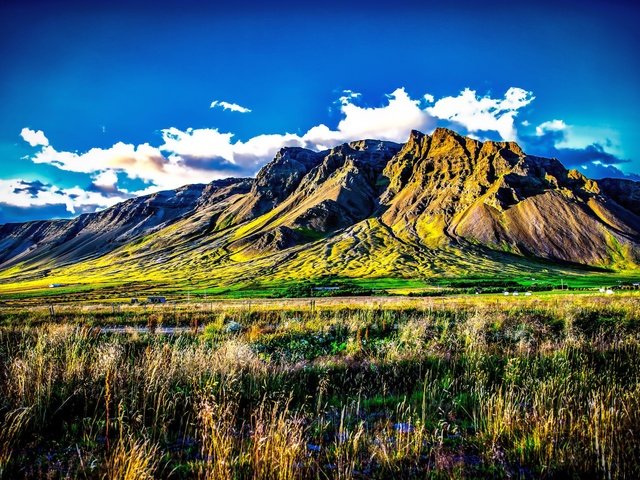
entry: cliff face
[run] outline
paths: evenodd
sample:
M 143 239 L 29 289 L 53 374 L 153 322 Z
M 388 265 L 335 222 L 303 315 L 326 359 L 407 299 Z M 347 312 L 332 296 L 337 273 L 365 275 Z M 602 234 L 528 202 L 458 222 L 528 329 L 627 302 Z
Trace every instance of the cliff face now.
M 379 273 L 368 267 L 385 262 L 386 274 L 437 265 L 437 258 L 459 258 L 473 266 L 475 254 L 487 258 L 507 252 L 521 257 L 615 268 L 636 268 L 640 259 L 640 184 L 634 181 L 609 179 L 593 181 L 574 170 L 566 170 L 559 161 L 526 155 L 517 144 L 509 142 L 481 142 L 445 129 L 436 129 L 430 136 L 414 131 L 404 145 L 374 140 L 353 141 L 322 152 L 286 147 L 252 179 L 228 179 L 129 200 L 99 213 L 83 215 L 73 220 L 44 221 L 0 226 L 0 268 L 40 269 L 77 264 L 98 258 L 137 259 L 136 268 L 142 268 L 160 254 L 167 269 L 180 270 L 186 263 L 197 269 L 236 268 L 269 263 L 269 275 L 297 268 L 313 268 L 315 272 L 365 271 L 368 276 Z
M 626 195 L 614 190 L 615 180 L 605 181 L 611 196 L 604 193 L 597 182 L 588 179 L 575 170 L 566 170 L 559 161 L 526 155 L 517 144 L 502 142 L 481 142 L 460 136 L 446 129 L 438 129 L 430 136 L 414 132 L 403 148 L 387 165 L 385 172 L 390 185 L 382 195 L 382 204 L 388 207 L 381 219 L 401 235 L 417 238 L 430 247 L 455 244 L 467 241 L 510 252 L 556 260 L 595 265 L 609 265 L 617 263 L 633 263 L 637 261 L 640 224 L 632 194 Z M 620 191 L 631 192 L 628 185 Z

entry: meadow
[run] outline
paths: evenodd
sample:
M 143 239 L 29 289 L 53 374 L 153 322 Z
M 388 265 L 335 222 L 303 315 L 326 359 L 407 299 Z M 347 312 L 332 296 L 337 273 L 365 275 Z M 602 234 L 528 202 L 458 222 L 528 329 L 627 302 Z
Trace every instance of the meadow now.
M 76 304 L 22 307 L 18 304 L 0 307 L 0 478 L 173 479 L 521 478 L 639 478 L 640 472 L 640 295 L 636 291 L 606 296 L 594 294 L 535 295 L 517 298 L 492 295 L 421 298 L 384 297 L 250 300 L 213 300 L 209 302 L 156 305 Z

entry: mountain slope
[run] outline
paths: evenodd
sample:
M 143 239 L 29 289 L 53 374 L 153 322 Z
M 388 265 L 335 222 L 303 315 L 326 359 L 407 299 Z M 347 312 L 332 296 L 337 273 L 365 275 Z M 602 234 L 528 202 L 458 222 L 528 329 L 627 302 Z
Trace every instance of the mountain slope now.
M 173 191 L 166 191 L 128 200 L 98 213 L 84 214 L 72 220 L 37 221 L 20 224 L 8 224 L 0 226 L 0 267 L 9 267 L 21 261 L 29 264 L 41 262 L 50 262 L 56 265 L 76 262 L 101 255 L 134 241 L 143 236 L 159 231 L 178 220 L 193 213 L 199 208 L 205 208 L 208 204 L 217 202 L 236 192 L 245 193 L 248 189 L 247 181 L 236 179 L 224 179 L 208 185 L 189 185 Z
M 189 279 L 190 283 L 206 285 L 324 276 L 424 278 L 447 275 L 507 275 L 548 269 L 567 269 L 576 264 L 635 271 L 640 260 L 640 184 L 622 180 L 593 181 L 574 170 L 566 170 L 559 161 L 526 155 L 517 144 L 508 142 L 479 142 L 446 129 L 436 129 L 430 136 L 414 131 L 404 145 L 372 140 L 353 142 L 322 152 L 286 147 L 252 179 L 229 179 L 133 199 L 99 213 L 80 216 L 74 220 L 5 225 L 0 227 L 0 278 L 4 282 L 29 281 L 110 282 Z
M 382 197 L 387 208 L 381 219 L 401 235 L 419 240 L 430 247 L 474 242 L 496 249 L 553 260 L 603 266 L 632 265 L 637 262 L 640 222 L 638 216 L 602 193 L 596 183 L 574 170 L 568 171 L 556 160 L 527 156 L 515 143 L 497 142 L 481 142 L 460 136 L 446 129 L 438 129 L 430 136 L 414 132 L 402 151 L 389 162 L 385 171 L 391 182 Z

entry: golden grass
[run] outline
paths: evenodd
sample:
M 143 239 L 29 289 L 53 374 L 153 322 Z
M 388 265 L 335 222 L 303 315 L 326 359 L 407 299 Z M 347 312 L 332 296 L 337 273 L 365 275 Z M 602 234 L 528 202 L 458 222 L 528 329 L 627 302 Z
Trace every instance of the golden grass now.
M 107 457 L 104 478 L 108 480 L 151 480 L 155 479 L 159 461 L 157 446 L 147 440 L 136 439 L 130 436 L 121 437 L 113 449 Z
M 632 478 L 640 473 L 640 327 L 636 297 L 576 297 L 527 300 L 517 304 L 496 297 L 490 304 L 464 298 L 425 302 L 421 299 L 391 300 L 364 309 L 351 298 L 304 308 L 304 303 L 274 306 L 268 302 L 215 307 L 183 306 L 186 324 L 196 317 L 211 325 L 204 333 L 169 336 L 158 334 L 106 334 L 85 326 L 87 317 L 105 319 L 127 313 L 67 307 L 59 312 L 65 323 L 44 322 L 35 326 L 8 325 L 0 328 L 0 470 L 6 478 L 62 475 L 85 478 L 277 478 L 403 478 L 410 475 L 444 477 L 509 477 L 522 470 L 533 476 L 561 476 L 569 472 L 592 478 Z M 245 327 L 235 334 L 224 330 L 229 321 L 238 321 Z M 145 315 L 131 307 L 136 323 L 147 325 Z M 157 320 L 174 322 L 168 311 Z

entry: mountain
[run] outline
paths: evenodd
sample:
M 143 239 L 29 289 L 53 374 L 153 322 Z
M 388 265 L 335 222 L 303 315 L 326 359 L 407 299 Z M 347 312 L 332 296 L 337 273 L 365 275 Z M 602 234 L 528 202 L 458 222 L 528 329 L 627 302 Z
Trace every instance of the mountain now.
M 188 282 L 193 285 L 229 285 L 240 282 L 275 281 L 323 276 L 427 278 L 437 276 L 500 276 L 583 267 L 636 270 L 640 261 L 640 183 L 618 179 L 590 180 L 576 170 L 566 170 L 558 160 L 526 155 L 516 143 L 474 140 L 440 127 L 429 136 L 413 130 L 404 145 L 375 140 L 356 141 L 318 152 L 300 148 L 284 148 L 252 179 L 227 179 L 132 199 L 98 213 L 82 215 L 75 219 L 0 225 L 0 282 L 36 286 L 51 281 L 87 283 L 149 282 Z
M 173 191 L 166 191 L 132 199 L 98 213 L 84 214 L 72 220 L 38 221 L 0 226 L 0 265 L 7 267 L 21 261 L 32 263 L 41 259 L 54 260 L 55 264 L 73 263 L 79 260 L 102 255 L 143 235 L 162 230 L 177 220 L 189 215 L 206 203 L 212 202 L 238 189 L 244 193 L 248 190 L 248 182 L 235 179 L 226 179 L 206 185 L 189 185 Z

